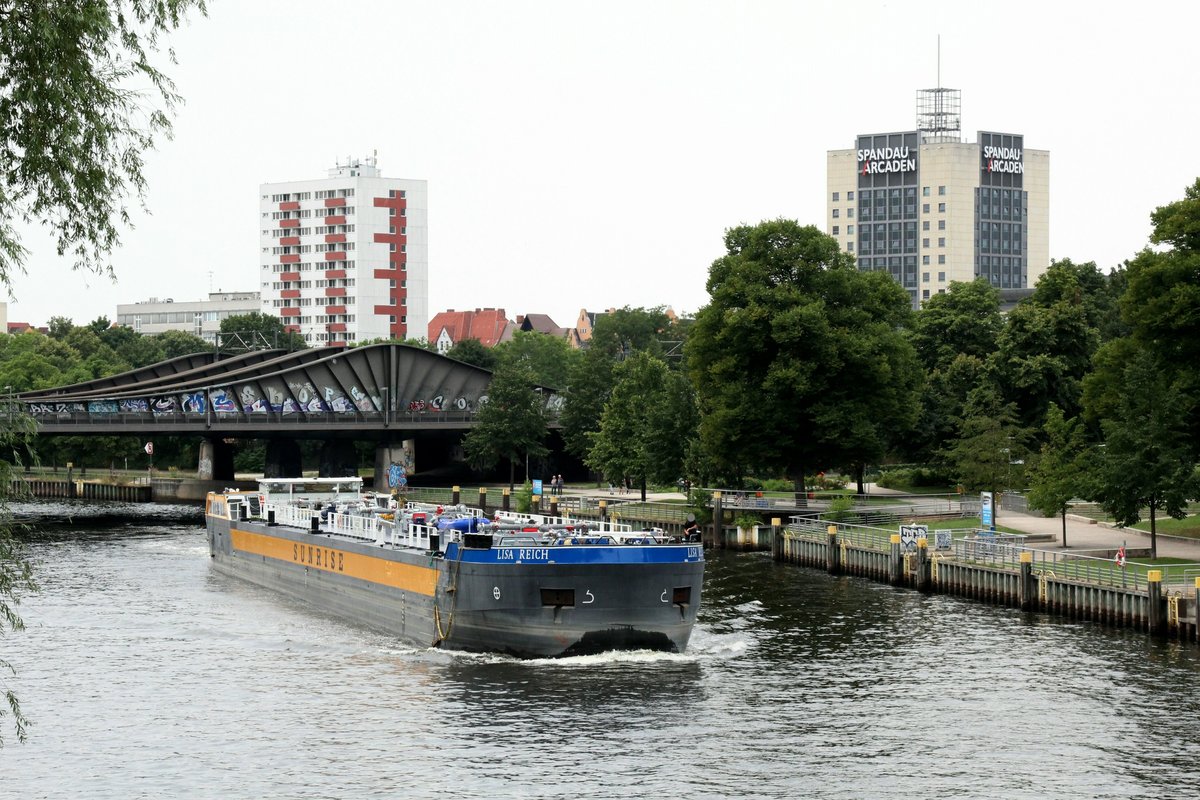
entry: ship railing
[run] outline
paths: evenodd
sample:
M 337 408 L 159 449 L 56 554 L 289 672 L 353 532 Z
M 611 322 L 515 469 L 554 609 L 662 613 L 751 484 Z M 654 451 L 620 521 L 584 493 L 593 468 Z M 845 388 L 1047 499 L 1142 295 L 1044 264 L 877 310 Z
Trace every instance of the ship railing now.
M 509 524 L 520 524 L 529 523 L 540 528 L 545 527 L 563 527 L 574 526 L 585 527 L 589 530 L 602 533 L 630 532 L 634 529 L 630 524 L 595 520 L 586 520 L 565 516 L 554 516 L 531 513 L 522 513 L 498 510 L 493 514 L 493 519 Z

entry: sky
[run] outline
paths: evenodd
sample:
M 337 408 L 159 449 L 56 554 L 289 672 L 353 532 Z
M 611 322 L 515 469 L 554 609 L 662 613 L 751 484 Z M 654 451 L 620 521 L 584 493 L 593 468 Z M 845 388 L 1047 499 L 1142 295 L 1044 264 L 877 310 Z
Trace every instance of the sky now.
M 962 91 L 962 129 L 969 142 L 980 129 L 1024 134 L 1026 148 L 1050 151 L 1050 255 L 1111 269 L 1149 244 L 1151 210 L 1178 199 L 1200 174 L 1200 105 L 1194 67 L 1200 3 L 966 2 L 685 1 L 344 2 L 209 0 L 209 11 L 169 37 L 179 63 L 163 65 L 185 100 L 174 119 L 174 136 L 147 155 L 145 205 L 112 258 L 117 280 L 72 271 L 41 228 L 25 229 L 26 274 L 14 276 L 7 318 L 39 325 L 56 315 L 84 324 L 104 315 L 115 321 L 117 304 L 170 296 L 177 301 L 206 299 L 208 292 L 258 290 L 259 184 L 323 177 L 336 161 L 376 154 L 384 176 L 429 181 L 429 311 L 496 306 L 517 314 L 548 313 L 560 326 L 571 326 L 581 309 L 667 306 L 688 315 L 707 303 L 707 268 L 722 254 L 725 229 L 782 217 L 824 227 L 826 150 L 853 148 L 856 134 L 915 129 L 915 92 L 940 83 Z

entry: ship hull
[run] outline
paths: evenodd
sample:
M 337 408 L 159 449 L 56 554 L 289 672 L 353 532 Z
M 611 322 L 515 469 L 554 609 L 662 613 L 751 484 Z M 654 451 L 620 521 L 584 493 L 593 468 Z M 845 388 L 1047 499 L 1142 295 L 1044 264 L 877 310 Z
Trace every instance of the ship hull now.
M 444 556 L 408 549 L 390 549 L 254 520 L 233 521 L 208 517 L 209 551 L 216 571 L 278 591 L 342 617 L 387 632 L 419 647 L 435 646 L 457 650 L 503 653 L 525 658 L 575 655 L 617 649 L 648 649 L 680 653 L 686 648 L 701 599 L 703 560 L 699 546 L 560 548 L 502 548 L 474 550 L 451 545 Z

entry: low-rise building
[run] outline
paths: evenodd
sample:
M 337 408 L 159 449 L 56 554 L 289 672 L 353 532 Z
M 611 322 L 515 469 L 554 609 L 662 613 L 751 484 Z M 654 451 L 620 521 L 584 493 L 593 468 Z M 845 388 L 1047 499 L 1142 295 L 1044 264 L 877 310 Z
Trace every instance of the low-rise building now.
M 172 330 L 187 332 L 214 343 L 222 321 L 228 317 L 261 312 L 260 292 L 242 292 L 211 292 L 207 300 L 177 301 L 172 298 L 154 298 L 129 304 L 118 304 L 116 316 L 116 324 L 130 327 L 137 332 L 150 335 Z

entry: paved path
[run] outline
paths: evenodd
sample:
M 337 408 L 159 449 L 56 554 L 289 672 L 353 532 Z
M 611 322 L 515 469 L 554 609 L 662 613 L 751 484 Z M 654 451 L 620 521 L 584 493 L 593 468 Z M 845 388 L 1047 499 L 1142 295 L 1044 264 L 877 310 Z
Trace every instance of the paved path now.
M 1123 544 L 1129 548 L 1148 548 L 1150 544 L 1150 533 L 1128 528 L 1114 528 L 1096 523 L 1083 517 L 1068 515 L 1066 536 L 1069 549 L 1073 551 L 1091 549 L 1115 549 Z M 1062 550 L 1062 518 L 1047 518 L 1001 509 L 997 513 L 997 525 L 1031 534 L 1050 534 L 1055 537 L 1053 542 L 1031 542 L 1029 546 L 1041 549 Z M 1160 557 L 1183 558 L 1200 562 L 1200 540 L 1164 536 L 1160 534 L 1157 538 L 1157 552 Z

